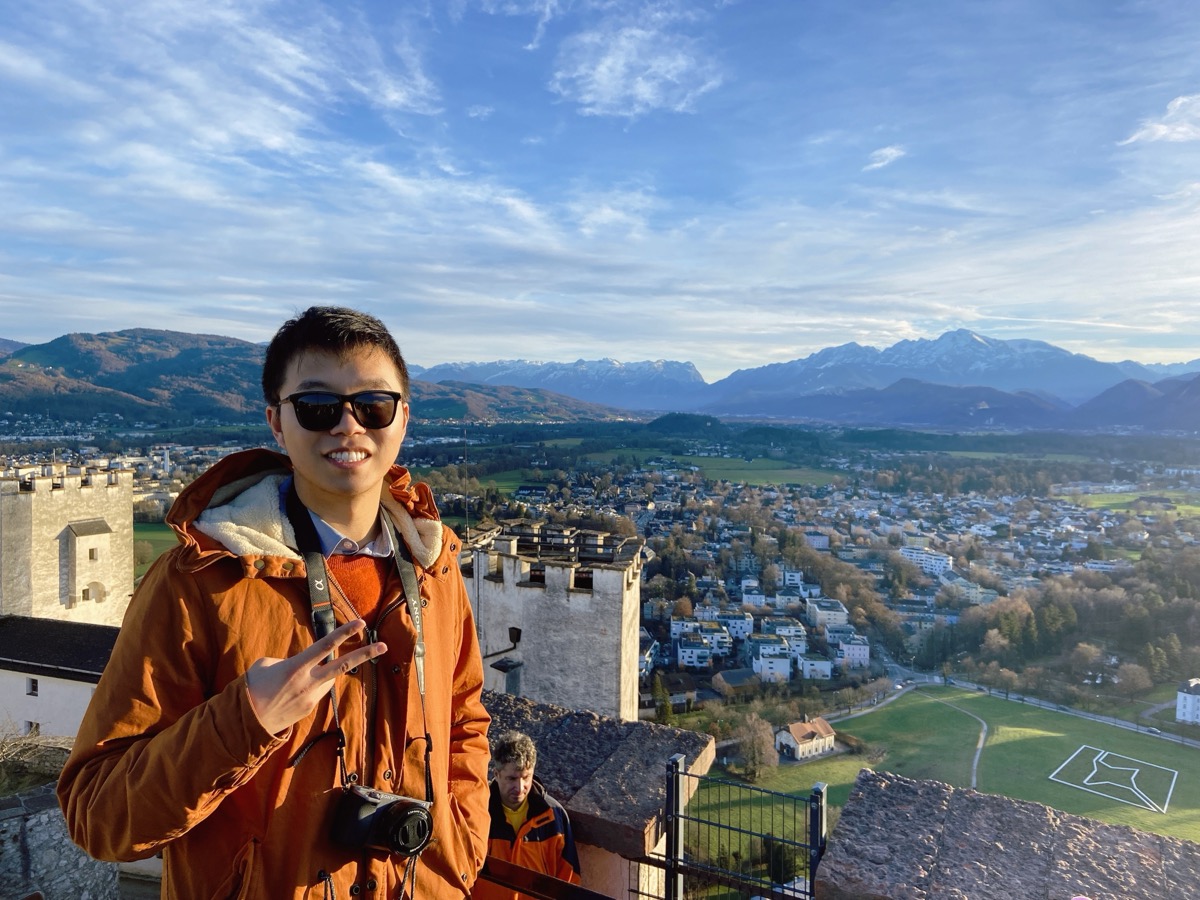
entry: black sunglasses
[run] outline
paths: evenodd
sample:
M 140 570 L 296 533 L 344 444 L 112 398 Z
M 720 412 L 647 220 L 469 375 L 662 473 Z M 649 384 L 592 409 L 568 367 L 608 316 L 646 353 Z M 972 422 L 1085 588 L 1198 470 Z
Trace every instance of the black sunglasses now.
M 292 403 L 298 425 L 309 431 L 330 431 L 341 421 L 345 405 L 349 403 L 352 416 L 365 429 L 380 429 L 391 426 L 404 394 L 392 391 L 370 390 L 346 395 L 325 391 L 300 391 L 282 398 L 279 404 Z

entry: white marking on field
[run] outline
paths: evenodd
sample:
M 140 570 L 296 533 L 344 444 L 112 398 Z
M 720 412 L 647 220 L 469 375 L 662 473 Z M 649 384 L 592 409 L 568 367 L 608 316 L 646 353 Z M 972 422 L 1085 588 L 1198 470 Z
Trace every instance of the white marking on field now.
M 1120 802 L 1165 814 L 1178 777 L 1178 771 L 1086 745 L 1082 745 L 1049 776 L 1050 780 Z M 1074 780 L 1058 775 L 1073 765 L 1078 769 L 1089 768 L 1087 774 L 1080 777 L 1076 774 Z M 1159 782 L 1153 787 L 1144 788 L 1138 784 L 1140 775 L 1143 782 Z M 1169 782 L 1164 781 L 1169 774 Z

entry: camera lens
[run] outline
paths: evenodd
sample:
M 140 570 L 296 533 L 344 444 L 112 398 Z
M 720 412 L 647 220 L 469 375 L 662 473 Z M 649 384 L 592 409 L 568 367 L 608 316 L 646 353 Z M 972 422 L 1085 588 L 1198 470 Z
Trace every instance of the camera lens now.
M 403 855 L 412 855 L 421 851 L 430 840 L 432 833 L 432 821 L 429 811 L 422 806 L 398 802 L 391 805 L 386 811 L 388 819 L 386 831 L 391 851 Z

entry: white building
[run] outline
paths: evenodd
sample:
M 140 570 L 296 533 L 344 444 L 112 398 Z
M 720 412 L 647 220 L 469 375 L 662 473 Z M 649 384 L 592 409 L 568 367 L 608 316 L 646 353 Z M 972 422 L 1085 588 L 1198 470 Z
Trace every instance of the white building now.
M 116 627 L 29 617 L 7 616 L 0 619 L 0 732 L 8 722 L 20 733 L 74 738 L 100 675 L 109 658 L 118 631 Z
M 698 623 L 697 633 L 707 642 L 712 652 L 712 657 L 728 657 L 732 652 L 732 637 L 721 623 L 704 621 Z
M 806 600 L 806 617 L 810 625 L 817 628 L 824 628 L 830 625 L 846 625 L 849 620 L 848 610 L 841 602 L 833 599 L 825 598 L 810 599 Z
M 717 615 L 716 621 L 724 627 L 732 639 L 742 641 L 754 631 L 754 616 L 748 612 L 739 611 L 737 612 L 723 612 Z
M 804 654 L 797 662 L 800 674 L 804 679 L 819 680 L 832 680 L 832 661 L 825 657 L 815 654 Z
M 835 742 L 835 731 L 825 718 L 817 717 L 809 721 L 796 722 L 777 730 L 775 736 L 775 746 L 778 753 L 794 760 L 811 758 L 833 750 Z
M 870 667 L 870 646 L 869 639 L 862 635 L 855 635 L 840 642 L 837 649 L 838 664 L 845 670 Z
M 677 643 L 677 663 L 680 667 L 689 668 L 707 668 L 711 666 L 712 656 L 712 651 L 708 642 L 702 635 L 691 632 L 685 632 L 680 637 Z
M 1193 678 L 1180 685 L 1177 692 L 1176 721 L 1185 723 L 1200 724 L 1200 678 Z
M 949 555 L 921 547 L 905 546 L 898 551 L 900 556 L 916 565 L 927 574 L 936 576 L 947 571 L 952 567 L 953 561 Z

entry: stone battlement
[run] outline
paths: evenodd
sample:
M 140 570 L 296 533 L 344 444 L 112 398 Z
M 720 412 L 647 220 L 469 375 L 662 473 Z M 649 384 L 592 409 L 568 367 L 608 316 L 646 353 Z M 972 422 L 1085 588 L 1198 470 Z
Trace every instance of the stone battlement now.
M 133 472 L 128 470 L 98 472 L 70 473 L 54 472 L 13 474 L 0 477 L 0 494 L 4 495 L 58 491 L 78 491 L 88 488 L 110 487 L 131 489 L 133 482 Z

